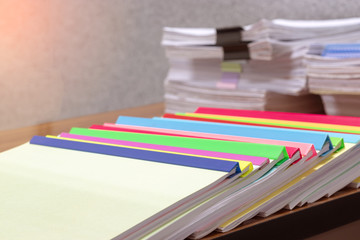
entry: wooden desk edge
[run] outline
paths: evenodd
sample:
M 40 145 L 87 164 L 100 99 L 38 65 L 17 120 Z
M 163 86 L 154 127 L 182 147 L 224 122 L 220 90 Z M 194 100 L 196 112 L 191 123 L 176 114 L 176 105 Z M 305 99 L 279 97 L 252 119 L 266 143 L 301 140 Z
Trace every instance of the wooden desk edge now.
M 106 122 L 115 122 L 118 116 L 122 115 L 127 116 L 147 117 L 160 116 L 164 113 L 164 103 L 155 103 L 155 104 L 113 111 L 97 114 L 73 118 L 67 119 L 20 128 L 0 131 L 0 152 L 4 151 L 11 148 L 15 147 L 28 141 L 34 136 L 37 135 L 45 136 L 46 135 L 57 135 L 62 132 L 69 131 L 73 127 L 89 127 L 93 124 L 102 124 Z

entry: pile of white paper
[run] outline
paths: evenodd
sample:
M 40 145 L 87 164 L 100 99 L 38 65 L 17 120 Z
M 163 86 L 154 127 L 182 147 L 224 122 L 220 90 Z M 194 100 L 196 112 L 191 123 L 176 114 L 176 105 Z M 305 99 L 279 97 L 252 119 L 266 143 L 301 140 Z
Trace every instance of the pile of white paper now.
M 244 27 L 245 30 L 242 35 L 242 39 L 250 41 L 268 38 L 285 41 L 294 40 L 302 40 L 323 37 L 327 37 L 335 35 L 343 35 L 360 30 L 360 18 L 350 18 L 346 19 L 318 20 L 295 20 L 279 19 L 271 20 L 263 19 L 253 24 Z
M 307 87 L 305 66 L 303 56 L 307 50 L 306 45 L 296 46 L 287 42 L 282 42 L 275 39 L 266 39 L 250 42 L 241 41 L 241 35 L 247 31 L 234 31 L 232 37 L 226 38 L 228 42 L 224 43 L 221 31 L 213 28 L 165 28 L 162 41 L 170 66 L 168 74 L 165 80 L 165 99 L 167 112 L 186 111 L 193 111 L 200 106 L 213 106 L 225 108 L 266 110 L 298 112 L 323 112 L 320 97 L 309 94 Z
M 296 96 L 280 94 L 275 92 L 253 88 L 235 89 L 220 89 L 216 88 L 215 83 L 210 82 L 205 84 L 194 82 L 185 83 L 180 81 L 166 81 L 165 86 L 166 112 L 170 113 L 183 112 L 194 112 L 198 106 L 215 107 L 221 108 L 242 109 L 264 110 L 275 111 L 300 112 L 304 111 L 311 112 L 319 112 L 322 108 L 321 99 L 316 95 L 304 95 Z
M 360 102 L 360 57 L 357 51 L 352 51 L 351 47 L 355 44 L 342 44 L 340 45 L 328 45 L 326 46 L 333 47 L 337 46 L 346 48 L 342 51 L 335 51 L 325 55 L 324 52 L 326 45 L 318 45 L 312 46 L 306 57 L 307 61 L 307 70 L 310 92 L 321 95 L 325 108 L 326 114 L 335 115 L 360 116 L 359 104 Z
M 360 18 L 309 21 L 301 20 L 286 20 L 282 19 L 268 20 L 263 19 L 253 24 L 239 28 L 218 29 L 212 28 L 164 28 L 162 43 L 171 67 L 165 80 L 165 99 L 167 112 L 186 111 L 192 111 L 200 106 L 213 106 L 226 108 L 268 110 L 299 112 L 323 112 L 323 107 L 319 97 L 311 94 L 321 94 L 328 114 L 356 115 L 347 104 L 354 99 L 349 99 L 348 94 L 360 94 L 360 72 L 357 68 L 357 59 L 342 59 L 334 58 L 324 59 L 317 55 L 324 44 L 339 43 L 351 43 L 358 42 L 360 38 Z M 308 65 L 306 69 L 305 57 L 309 53 L 306 58 Z M 309 50 L 310 45 L 315 46 Z

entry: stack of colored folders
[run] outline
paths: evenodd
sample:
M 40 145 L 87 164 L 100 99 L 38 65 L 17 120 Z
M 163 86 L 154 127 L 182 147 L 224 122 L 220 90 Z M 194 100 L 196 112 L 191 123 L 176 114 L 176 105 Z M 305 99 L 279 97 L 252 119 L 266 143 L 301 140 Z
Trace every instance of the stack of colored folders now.
M 86 128 L 73 128 L 67 133 L 62 133 L 58 136 L 34 136 L 30 142 L 0 154 L 1 199 L 2 207 L 0 222 L 5 231 L 0 231 L 1 239 L 106 239 L 183 239 L 187 237 L 198 239 L 216 230 L 226 232 L 256 215 L 266 217 L 284 208 L 292 209 L 331 195 L 346 186 L 359 188 L 360 164 L 360 118 L 305 114 L 207 108 L 200 108 L 194 113 L 167 114 L 152 119 L 120 116 L 116 123 L 107 123 Z
M 242 37 L 246 30 L 239 27 L 222 29 L 206 28 L 164 28 L 162 44 L 169 62 L 170 67 L 165 80 L 165 100 L 167 112 L 192 111 L 201 106 L 241 109 L 246 109 L 318 113 L 324 111 L 319 96 L 309 94 L 306 85 L 306 73 L 302 58 L 293 56 L 291 51 L 285 45 L 270 43 L 270 47 L 263 47 L 260 41 L 253 42 L 245 41 Z M 272 57 L 267 57 L 268 53 Z
M 360 111 L 359 107 L 360 99 L 360 43 L 344 44 L 313 45 L 307 55 L 307 64 L 309 84 L 310 92 L 321 95 L 325 108 L 326 113 L 332 115 L 360 116 Z

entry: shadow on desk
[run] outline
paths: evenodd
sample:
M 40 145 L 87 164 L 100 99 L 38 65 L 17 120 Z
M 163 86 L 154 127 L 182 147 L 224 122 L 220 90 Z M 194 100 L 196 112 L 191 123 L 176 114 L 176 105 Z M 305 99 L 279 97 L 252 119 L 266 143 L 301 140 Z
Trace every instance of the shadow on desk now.
M 306 240 L 335 240 L 342 239 L 351 240 L 355 240 L 359 239 L 360 231 L 360 220 L 358 220 L 342 226 L 341 226 L 326 232 L 316 235 L 312 237 L 306 238 Z
M 360 190 L 349 189 L 345 189 L 340 191 L 330 198 L 324 198 L 319 201 L 291 211 L 287 210 L 283 210 L 266 218 L 261 218 L 257 217 L 248 221 L 243 225 L 225 234 L 214 233 L 203 239 L 242 239 L 246 238 L 251 239 L 298 239 L 317 240 L 324 239 L 328 240 L 337 239 L 360 239 Z

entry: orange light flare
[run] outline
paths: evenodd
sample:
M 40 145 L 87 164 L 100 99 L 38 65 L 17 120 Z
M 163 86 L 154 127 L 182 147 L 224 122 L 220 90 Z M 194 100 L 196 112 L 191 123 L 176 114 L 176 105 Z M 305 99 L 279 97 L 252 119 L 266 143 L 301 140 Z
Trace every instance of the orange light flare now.
M 45 60 L 41 53 L 49 46 L 51 38 L 48 28 L 49 15 L 49 11 L 47 11 L 48 1 L 42 0 L 0 0 L 0 69 L 4 70 L 17 69 L 20 67 L 28 67 L 40 64 Z

